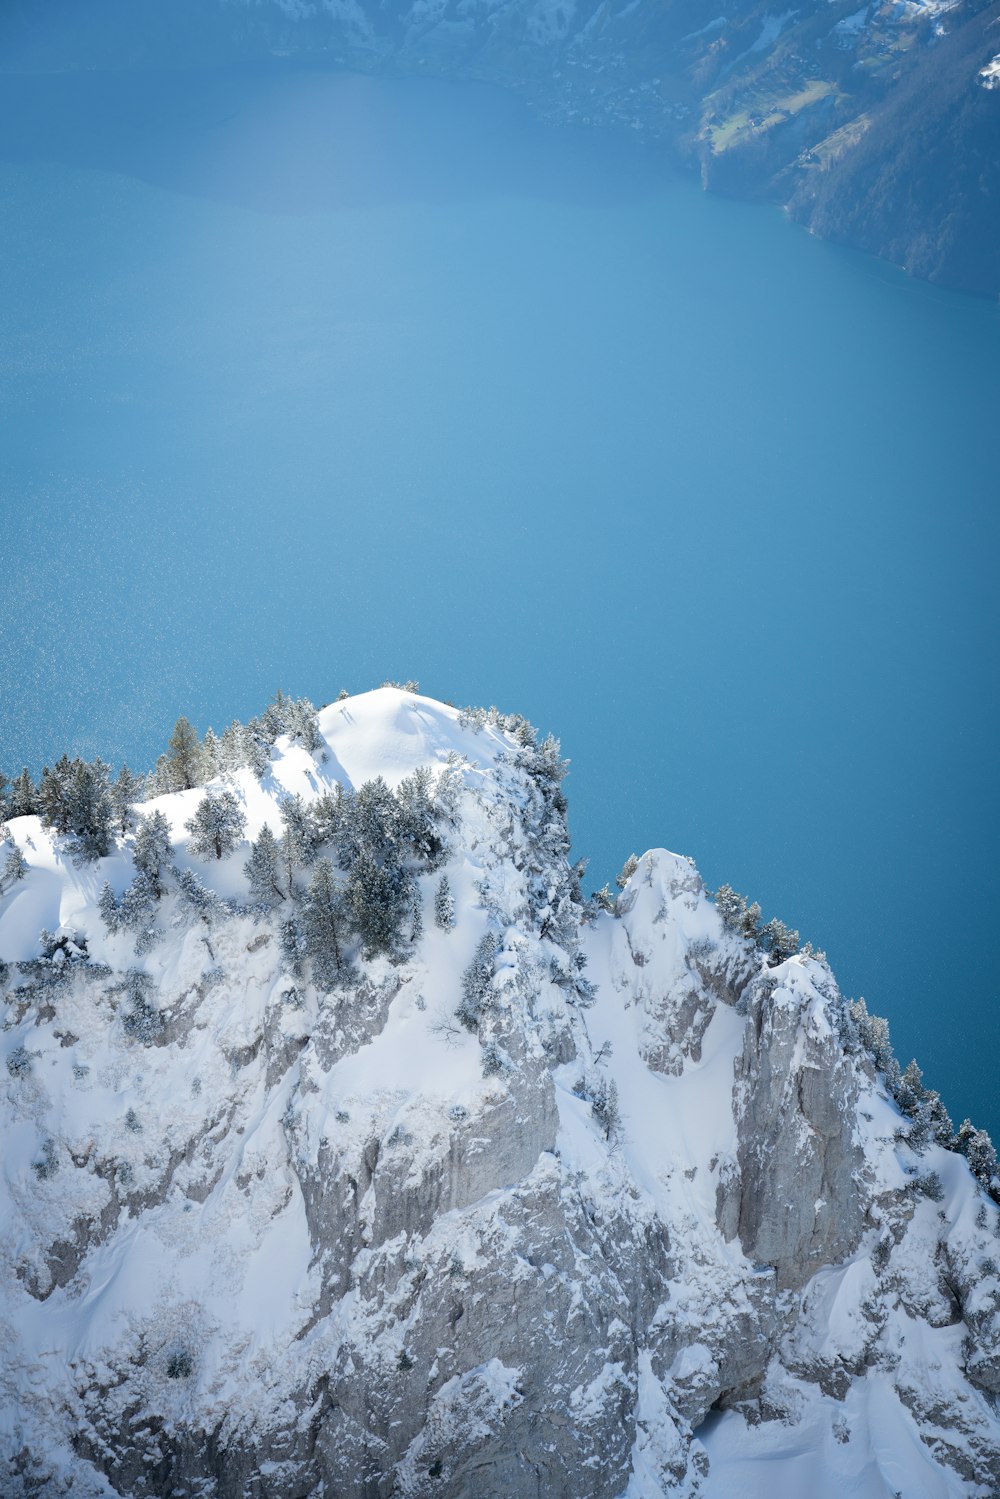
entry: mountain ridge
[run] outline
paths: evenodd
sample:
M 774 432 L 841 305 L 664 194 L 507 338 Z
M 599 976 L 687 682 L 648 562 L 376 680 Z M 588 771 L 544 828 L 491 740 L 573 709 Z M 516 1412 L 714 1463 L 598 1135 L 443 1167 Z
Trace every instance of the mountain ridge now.
M 3 1269 L 5 1493 L 289 1499 L 294 1495 L 560 1495 L 765 1494 L 784 1473 L 815 1494 L 863 1493 L 989 1494 L 1000 1484 L 999 1213 L 960 1155 L 936 1142 L 941 1120 L 918 1077 L 895 1069 L 884 1028 L 842 997 L 822 956 L 760 947 L 740 899 L 712 901 L 690 860 L 656 849 L 627 864 L 618 894 L 584 900 L 569 850 L 560 750 L 516 716 L 456 709 L 389 687 L 332 704 L 249 766 L 140 804 L 133 827 L 97 860 L 31 815 L 8 825 L 27 869 L 0 893 L 0 950 L 5 1008 Z M 199 805 L 231 795 L 246 822 L 226 853 L 196 852 Z M 265 823 L 283 828 L 269 899 L 246 883 Z M 127 894 L 155 864 L 160 891 L 131 923 Z M 153 861 L 147 835 L 158 813 L 168 830 Z M 367 913 L 346 900 L 352 887 L 368 890 Z M 368 920 L 379 903 L 393 914 L 389 927 Z

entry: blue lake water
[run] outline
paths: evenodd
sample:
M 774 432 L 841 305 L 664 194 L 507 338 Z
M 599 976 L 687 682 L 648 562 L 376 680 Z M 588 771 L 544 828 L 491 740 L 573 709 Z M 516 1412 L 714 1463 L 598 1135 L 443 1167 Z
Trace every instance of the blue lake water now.
M 1000 1132 L 995 1079 L 997 541 L 1000 315 L 995 307 L 915 283 L 878 262 L 816 242 L 774 210 L 706 196 L 638 142 L 540 126 L 510 97 L 487 87 L 382 81 L 278 66 L 218 72 L 6 79 L 0 111 L 0 696 L 0 764 L 9 772 L 70 750 L 149 766 L 181 710 L 202 728 L 259 711 L 277 685 L 317 700 L 410 676 L 440 698 L 515 708 L 559 734 L 574 764 L 568 788 L 574 835 L 600 885 L 633 850 L 660 843 L 693 855 L 711 886 L 727 879 L 827 949 L 843 988 L 889 1016 L 902 1061 L 915 1053 L 952 1110 Z

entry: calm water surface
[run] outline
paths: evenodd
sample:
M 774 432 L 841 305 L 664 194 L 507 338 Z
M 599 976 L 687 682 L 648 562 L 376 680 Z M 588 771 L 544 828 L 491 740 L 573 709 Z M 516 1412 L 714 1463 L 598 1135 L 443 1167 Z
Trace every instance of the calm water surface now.
M 952 1109 L 1000 1131 L 995 1085 L 997 537 L 1000 316 L 994 307 L 917 284 L 876 262 L 815 242 L 776 212 L 705 196 L 638 144 L 536 126 L 513 99 L 483 87 L 391 82 L 276 67 L 220 73 L 7 79 L 0 109 L 0 695 L 0 764 L 9 771 L 72 750 L 148 766 L 182 709 L 203 728 L 258 711 L 277 684 L 317 700 L 412 675 L 435 696 L 516 708 L 563 737 L 575 838 L 600 885 L 632 850 L 660 843 L 695 856 L 710 885 L 727 879 L 827 949 L 844 988 L 889 1016 L 902 1061 L 915 1052 Z

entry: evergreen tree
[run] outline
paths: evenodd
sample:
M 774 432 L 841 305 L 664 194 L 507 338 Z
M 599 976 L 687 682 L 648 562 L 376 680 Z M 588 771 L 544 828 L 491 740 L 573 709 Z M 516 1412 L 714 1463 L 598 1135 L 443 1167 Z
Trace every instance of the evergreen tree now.
M 722 884 L 715 894 L 715 904 L 725 925 L 748 940 L 756 941 L 758 937 L 761 909 L 758 903 L 748 904 L 746 898 L 734 890 L 727 884 Z
M 292 914 L 284 919 L 281 924 L 281 945 L 283 954 L 292 974 L 298 979 L 302 976 L 303 966 L 308 956 L 307 946 L 301 923 L 296 915 Z
M 902 1112 L 910 1117 L 916 1117 L 927 1093 L 922 1083 L 922 1072 L 914 1058 L 903 1071 L 896 1095 L 896 1100 Z
M 2 880 L 4 893 L 26 876 L 28 872 L 28 866 L 20 849 L 16 844 L 12 844 L 4 860 Z
M 759 945 L 769 954 L 768 962 L 770 967 L 775 967 L 798 952 L 800 948 L 800 937 L 798 931 L 790 928 L 777 918 L 772 918 L 762 927 L 758 936 Z
M 215 892 L 208 889 L 198 875 L 193 870 L 182 870 L 175 867 L 172 872 L 176 881 L 178 892 L 183 902 L 209 926 L 225 913 L 226 907 Z
M 165 753 L 158 758 L 153 771 L 148 774 L 146 796 L 147 800 L 157 796 L 171 793 L 174 788 L 172 783 L 169 756 Z
M 591 1102 L 592 1111 L 603 1131 L 605 1138 L 609 1140 L 617 1133 L 620 1125 L 620 1111 L 616 1081 L 601 1076 L 595 1087 Z
M 638 868 L 638 860 L 636 855 L 632 852 L 625 862 L 622 869 L 616 879 L 616 884 L 620 890 L 624 890 L 632 876 Z
M 77 832 L 87 829 L 96 821 L 105 819 L 110 827 L 112 813 L 109 781 L 110 767 L 99 760 L 89 764 L 76 757 L 71 764 L 67 788 L 68 823 L 70 831 Z
M 122 1024 L 126 1035 L 147 1045 L 155 1043 L 164 1026 L 164 1018 L 151 1002 L 153 985 L 150 976 L 136 969 L 131 969 L 120 989 L 130 1002 L 130 1009 L 123 1015 Z
M 483 1013 L 490 1007 L 496 957 L 499 947 L 498 938 L 489 930 L 479 942 L 473 960 L 462 976 L 462 997 L 456 1012 L 458 1019 L 470 1031 L 477 1031 Z
M 133 847 L 133 858 L 137 869 L 146 876 L 158 898 L 164 894 L 164 871 L 169 867 L 172 851 L 170 826 L 164 814 L 158 810 L 140 819 Z
M 457 827 L 459 823 L 459 807 L 462 791 L 462 779 L 454 763 L 449 763 L 438 776 L 434 794 L 435 810 L 439 827 Z
M 169 780 L 169 790 L 193 789 L 203 783 L 203 754 L 197 732 L 183 714 L 178 719 L 168 742 L 167 759 L 167 773 Z
M 277 900 L 285 900 L 285 894 L 279 883 L 279 851 L 278 844 L 269 826 L 265 823 L 257 840 L 251 844 L 251 854 L 243 868 L 248 880 L 251 897 L 257 902 L 270 906 Z
M 218 745 L 218 769 L 221 774 L 230 776 L 247 764 L 244 740 L 244 730 L 242 724 L 235 718 L 223 733 Z
M 410 844 L 416 857 L 431 869 L 439 865 L 444 854 L 444 844 L 438 830 L 436 809 L 433 793 L 433 777 L 429 767 L 421 766 L 401 781 L 396 793 L 400 816 L 400 833 Z
M 455 925 L 455 908 L 449 882 L 446 875 L 442 875 L 436 887 L 434 905 L 436 926 L 444 930 L 450 930 Z
M 73 762 L 68 792 L 70 830 L 74 835 L 73 858 L 83 862 L 89 862 L 108 854 L 113 840 L 113 810 L 111 792 L 109 784 L 110 766 L 98 759 L 90 764 L 78 759 Z
M 309 886 L 302 903 L 298 935 L 312 964 L 314 981 L 320 989 L 329 992 L 348 977 L 349 971 L 344 952 L 344 939 L 346 924 L 342 894 L 337 885 L 332 864 L 326 859 L 320 859 L 316 864 Z
M 973 1173 L 986 1189 L 990 1191 L 998 1170 L 997 1155 L 988 1132 L 976 1128 L 967 1117 L 960 1127 L 956 1137 L 957 1148 L 966 1158 Z
M 935 1090 L 927 1089 L 923 1083 L 921 1070 L 915 1060 L 911 1061 L 903 1072 L 895 1089 L 896 1100 L 902 1112 L 914 1122 L 910 1132 L 910 1143 L 916 1150 L 922 1150 L 930 1137 L 937 1143 L 946 1146 L 951 1146 L 954 1136 L 953 1125 L 939 1094 Z
M 271 745 L 280 735 L 289 733 L 293 706 L 292 701 L 278 688 L 272 701 L 265 710 L 260 721 L 264 732 Z
M 98 902 L 98 911 L 108 931 L 113 935 L 120 929 L 120 907 L 110 884 L 106 881 L 102 887 Z
M 280 806 L 280 813 L 282 821 L 282 856 L 287 887 L 291 893 L 294 886 L 294 872 L 296 868 L 305 868 L 313 862 L 320 844 L 319 831 L 315 817 L 300 795 L 296 794 L 283 799 Z
M 900 1070 L 892 1048 L 889 1022 L 883 1017 L 869 1013 L 864 998 L 849 1001 L 847 1006 L 849 1018 L 854 1024 L 860 1044 L 870 1055 L 877 1069 L 884 1074 L 890 1091 L 895 1096 L 900 1083 Z
M 319 726 L 317 713 L 312 703 L 305 697 L 289 704 L 287 732 L 309 753 L 314 753 L 322 747 L 323 741 Z
M 10 810 L 8 797 L 11 788 L 11 784 L 6 776 L 0 771 L 0 825 L 10 814 Z
M 615 899 L 607 882 L 600 890 L 593 892 L 592 901 L 599 910 L 610 914 L 614 914 L 616 907 Z
M 517 763 L 524 768 L 541 798 L 541 808 L 534 818 L 535 826 L 534 838 L 543 856 L 548 860 L 564 861 L 569 851 L 570 844 L 566 821 L 566 800 L 560 785 L 568 770 L 569 762 L 562 758 L 559 741 L 549 734 L 540 746 L 527 745 L 518 751 Z M 491 709 L 488 718 L 504 726 L 503 717 Z
M 112 811 L 114 827 L 119 835 L 123 836 L 135 827 L 136 815 L 134 809 L 136 803 L 142 801 L 145 785 L 145 778 L 134 775 L 124 763 L 111 786 Z
M 410 881 L 410 910 L 411 914 L 409 940 L 411 945 L 415 946 L 420 940 L 423 934 L 424 927 L 422 905 L 420 890 Z
M 78 758 L 71 761 L 64 754 L 52 769 L 43 768 L 38 795 L 39 811 L 43 824 L 61 834 L 74 834 L 73 857 L 88 862 L 109 853 L 112 834 L 112 802 L 108 779 L 111 768 L 99 759 L 90 764 Z
M 45 765 L 42 770 L 38 789 L 37 802 L 38 812 L 43 825 L 63 835 L 70 830 L 70 784 L 73 773 L 73 764 L 64 753 L 52 769 Z
M 482 1077 L 487 1078 L 503 1073 L 506 1065 L 504 1055 L 494 1037 L 489 1037 L 482 1043 L 481 1052 Z
M 160 934 L 156 926 L 155 915 L 158 899 L 157 893 L 148 875 L 140 871 L 120 900 L 116 899 L 110 884 L 106 882 L 102 888 L 98 903 L 99 913 L 110 934 L 115 934 L 122 929 L 136 934 L 135 948 L 137 955 L 143 955 L 151 949 Z
M 340 836 L 340 862 L 342 868 L 349 869 L 362 850 L 379 862 L 397 853 L 401 831 L 401 816 L 399 804 L 383 778 L 379 777 L 364 783 L 356 792 L 348 791 L 343 794 Z
M 211 725 L 207 730 L 202 746 L 202 760 L 203 776 L 206 781 L 214 778 L 221 772 L 221 752 L 220 743 Z
M 259 781 L 269 771 L 272 745 L 268 737 L 266 729 L 259 719 L 253 718 L 244 728 L 242 737 L 244 764 L 250 768 Z
M 38 810 L 37 792 L 33 780 L 26 766 L 12 784 L 8 796 L 8 810 L 6 815 L 12 818 L 36 814 Z
M 401 866 L 391 861 L 381 863 L 365 848 L 357 856 L 352 864 L 345 883 L 344 898 L 353 926 L 369 955 L 392 952 L 398 943 L 402 926 L 411 898 L 411 884 L 409 876 Z
M 925 1106 L 930 1132 L 936 1143 L 949 1148 L 954 1138 L 954 1128 L 949 1114 L 937 1090 L 928 1090 L 925 1096 Z
M 220 858 L 232 852 L 243 836 L 246 820 L 236 797 L 229 790 L 217 794 L 207 793 L 198 806 L 193 817 L 185 823 L 185 829 L 193 835 L 187 847 L 189 852 L 199 856 Z
M 330 843 L 339 844 L 345 817 L 345 806 L 346 800 L 343 786 L 338 783 L 333 793 L 325 792 L 312 804 L 312 812 L 317 831 L 317 841 L 319 845 Z
M 125 890 L 119 908 L 120 925 L 137 934 L 136 951 L 139 956 L 150 950 L 158 935 L 155 923 L 155 913 L 160 893 L 147 873 L 140 871 L 130 886 Z

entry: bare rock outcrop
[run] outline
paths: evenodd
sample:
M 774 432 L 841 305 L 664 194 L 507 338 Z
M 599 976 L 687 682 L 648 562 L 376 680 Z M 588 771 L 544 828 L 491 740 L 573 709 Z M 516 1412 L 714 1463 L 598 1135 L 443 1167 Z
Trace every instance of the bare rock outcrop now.
M 740 1179 L 739 1238 L 747 1257 L 776 1267 L 779 1289 L 801 1287 L 821 1264 L 841 1260 L 858 1246 L 865 1208 L 860 1182 L 865 1159 L 854 1135 L 859 1092 L 856 1070 L 845 1053 L 827 998 L 813 987 L 798 961 L 773 970 L 758 981 L 749 1000 L 743 1050 L 736 1067 L 736 1119 Z

